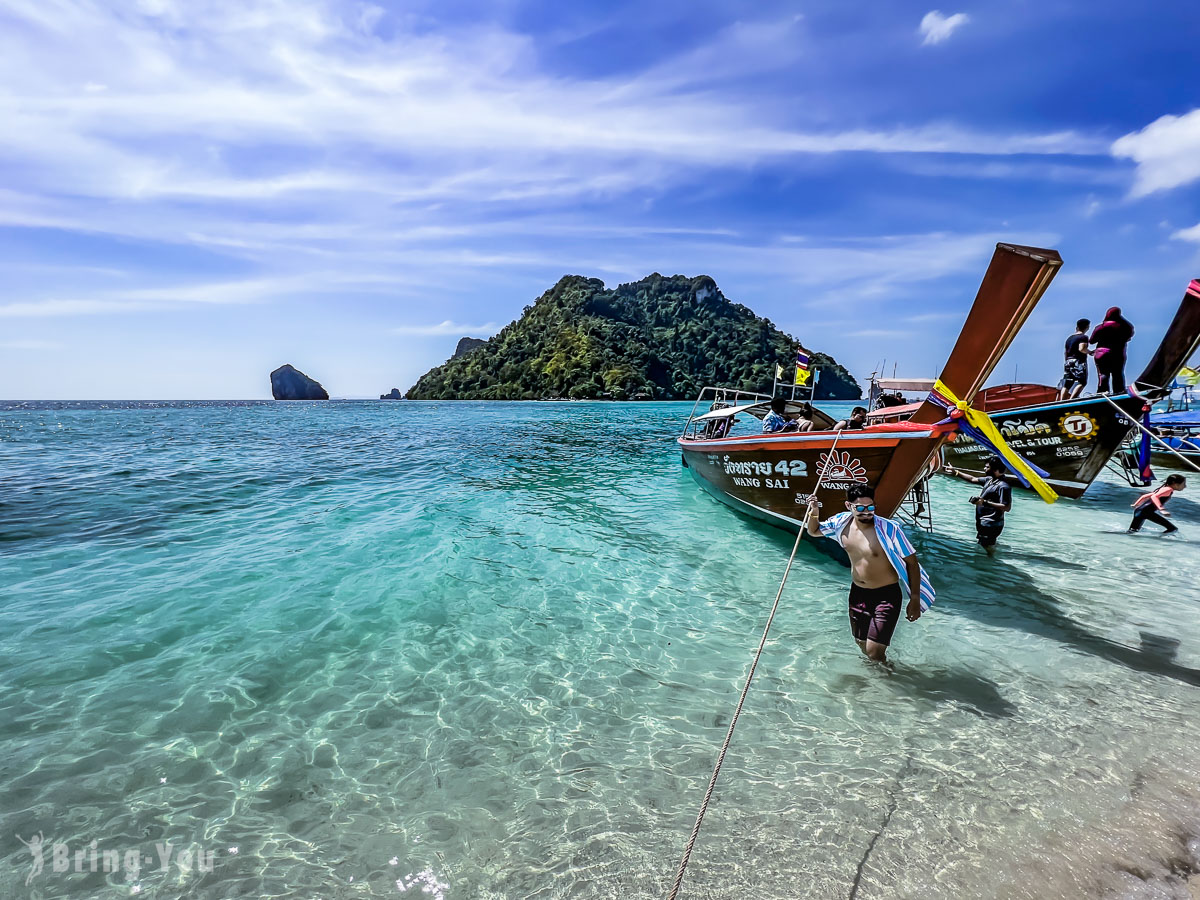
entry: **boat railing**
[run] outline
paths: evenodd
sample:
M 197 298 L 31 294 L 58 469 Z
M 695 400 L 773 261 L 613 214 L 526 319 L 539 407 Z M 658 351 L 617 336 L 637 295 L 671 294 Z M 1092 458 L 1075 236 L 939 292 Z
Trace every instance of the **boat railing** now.
M 696 420 L 697 410 L 707 398 L 710 407 L 703 412 L 708 412 L 719 408 L 718 403 L 731 408 L 750 403 L 763 402 L 771 400 L 771 395 L 763 393 L 731 388 L 712 386 L 705 386 L 701 390 L 685 424 L 681 437 L 685 439 L 696 439 L 696 431 L 698 424 Z

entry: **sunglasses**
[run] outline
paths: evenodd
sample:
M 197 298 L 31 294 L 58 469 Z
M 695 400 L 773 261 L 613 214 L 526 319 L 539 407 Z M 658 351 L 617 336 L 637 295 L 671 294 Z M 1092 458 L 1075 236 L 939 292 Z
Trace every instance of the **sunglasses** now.
M 854 510 L 861 513 L 866 512 L 874 512 L 876 508 L 874 504 L 870 505 L 855 505 Z

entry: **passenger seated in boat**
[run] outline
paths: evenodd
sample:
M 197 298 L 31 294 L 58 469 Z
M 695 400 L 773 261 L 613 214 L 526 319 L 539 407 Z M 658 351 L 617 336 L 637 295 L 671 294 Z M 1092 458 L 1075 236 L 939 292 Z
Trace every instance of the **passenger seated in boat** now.
M 732 416 L 726 418 L 718 419 L 713 425 L 710 436 L 715 439 L 727 436 L 732 426 L 734 420 Z
M 862 429 L 866 426 L 867 410 L 862 407 L 855 407 L 848 418 L 840 421 L 834 425 L 834 431 Z
M 782 432 L 786 430 L 789 423 L 784 414 L 786 403 L 783 398 L 775 397 L 770 400 L 770 412 L 764 417 L 762 431 L 765 434 Z
M 814 412 L 810 403 L 804 403 L 794 421 L 796 426 L 795 430 L 799 432 L 807 432 L 813 430 L 814 426 Z

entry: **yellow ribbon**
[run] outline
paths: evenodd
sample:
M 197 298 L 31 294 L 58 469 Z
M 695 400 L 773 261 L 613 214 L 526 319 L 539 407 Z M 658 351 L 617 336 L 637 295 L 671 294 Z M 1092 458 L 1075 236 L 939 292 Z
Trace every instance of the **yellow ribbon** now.
M 969 403 L 958 399 L 939 378 L 935 383 L 934 389 L 961 411 L 969 423 L 989 440 L 1013 469 L 1022 475 L 1045 502 L 1052 503 L 1058 499 L 1057 493 L 1030 467 L 1029 463 L 1009 446 L 991 419 L 985 412 L 972 408 Z

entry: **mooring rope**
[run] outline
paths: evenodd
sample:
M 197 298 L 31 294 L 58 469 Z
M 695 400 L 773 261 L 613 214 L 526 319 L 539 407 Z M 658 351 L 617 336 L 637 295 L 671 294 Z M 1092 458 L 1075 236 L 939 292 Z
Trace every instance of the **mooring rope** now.
M 1100 396 L 1132 422 L 1140 431 L 1147 435 L 1160 444 L 1167 450 L 1179 458 L 1184 464 L 1197 471 L 1200 471 L 1200 467 L 1194 462 L 1185 457 L 1180 453 L 1151 431 L 1146 428 L 1143 424 L 1124 410 L 1107 395 L 1097 395 Z
M 774 619 L 798 548 L 805 532 L 809 513 L 807 509 L 793 546 L 773 605 L 767 620 L 760 642 L 719 754 L 699 812 L 682 857 L 668 900 L 676 900 L 705 815 L 715 789 L 716 783 L 756 670 L 767 640 Z M 827 454 L 825 464 L 818 476 L 814 490 L 815 495 L 827 473 L 841 433 L 838 432 Z

